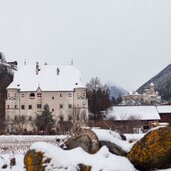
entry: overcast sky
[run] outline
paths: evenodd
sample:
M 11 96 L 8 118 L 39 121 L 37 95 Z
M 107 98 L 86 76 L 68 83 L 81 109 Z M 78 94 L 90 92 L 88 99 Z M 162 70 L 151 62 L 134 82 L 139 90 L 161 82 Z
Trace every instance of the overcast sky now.
M 171 63 L 171 0 L 83 0 L 0 0 L 0 50 L 6 55 L 6 60 L 11 61 L 17 60 L 20 66 L 24 64 L 24 60 L 29 64 L 35 64 L 36 60 L 42 63 L 46 62 L 50 64 L 70 64 L 71 59 L 74 58 L 74 65 L 82 71 L 84 83 L 88 81 L 93 77 L 98 76 L 104 84 L 109 81 L 114 82 L 129 91 L 136 89 L 149 79 Z

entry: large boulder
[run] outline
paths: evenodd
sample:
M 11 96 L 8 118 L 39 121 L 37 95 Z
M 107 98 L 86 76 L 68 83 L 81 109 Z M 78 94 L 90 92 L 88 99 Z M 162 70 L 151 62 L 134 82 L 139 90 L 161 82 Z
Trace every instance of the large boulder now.
M 34 171 L 59 170 L 68 171 L 66 170 L 71 170 L 71 167 L 73 170 L 82 171 L 91 171 L 91 166 L 86 165 L 81 163 L 79 164 L 78 165 L 75 161 L 71 161 L 73 160 L 66 157 L 68 157 L 66 151 L 64 153 L 64 150 L 60 149 L 59 148 L 47 143 L 34 143 L 30 150 L 28 150 L 24 157 L 24 163 L 26 170 L 27 171 Z M 65 160 L 66 158 L 66 162 Z
M 133 163 L 136 168 L 140 170 L 147 171 L 153 169 L 160 169 L 169 168 L 171 165 L 171 127 L 164 127 L 154 130 L 151 131 L 144 136 L 141 140 L 136 143 L 128 154 L 128 159 Z
M 81 147 L 83 149 L 87 152 L 91 154 L 93 154 L 97 152 L 100 148 L 99 140 L 98 139 L 95 133 L 90 129 L 84 129 L 80 131 L 68 139 L 65 143 L 65 144 L 67 148 L 68 149 L 72 149 L 77 147 Z

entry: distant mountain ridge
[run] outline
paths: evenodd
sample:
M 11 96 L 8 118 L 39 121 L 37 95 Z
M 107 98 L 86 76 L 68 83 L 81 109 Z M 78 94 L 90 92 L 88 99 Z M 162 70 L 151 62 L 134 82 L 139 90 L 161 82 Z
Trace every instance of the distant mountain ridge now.
M 171 64 L 170 64 L 155 76 L 153 77 L 139 88 L 138 87 L 137 92 L 141 93 L 147 88 L 148 88 L 151 83 L 154 83 L 156 91 L 158 91 L 160 96 L 161 96 L 163 100 L 170 100 L 171 98 Z
M 119 96 L 121 96 L 129 93 L 124 89 L 116 84 L 112 82 L 109 82 L 106 84 L 110 91 L 110 96 L 111 100 L 113 96 L 116 100 Z

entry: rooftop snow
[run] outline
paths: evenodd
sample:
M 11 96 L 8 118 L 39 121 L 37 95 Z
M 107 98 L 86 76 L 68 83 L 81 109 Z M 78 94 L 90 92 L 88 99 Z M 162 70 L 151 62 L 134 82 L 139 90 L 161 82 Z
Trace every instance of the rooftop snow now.
M 171 113 L 171 106 L 170 105 L 166 105 L 164 106 L 157 106 L 157 111 L 160 113 Z
M 116 120 L 128 120 L 128 118 L 133 116 L 134 118 L 142 120 L 160 120 L 160 117 L 158 112 L 155 106 L 120 106 L 118 107 L 112 107 L 112 110 L 108 112 L 107 117 L 108 118 L 114 118 Z
M 23 67 L 15 72 L 14 81 L 8 86 L 8 90 L 10 88 L 19 88 L 21 92 L 22 91 L 36 91 L 38 87 L 40 87 L 42 91 L 73 91 L 74 88 L 79 88 L 77 87 L 85 88 L 81 81 L 81 72 L 76 68 L 72 65 L 44 65 L 40 66 L 40 70 L 36 76 L 36 66 L 26 65 Z

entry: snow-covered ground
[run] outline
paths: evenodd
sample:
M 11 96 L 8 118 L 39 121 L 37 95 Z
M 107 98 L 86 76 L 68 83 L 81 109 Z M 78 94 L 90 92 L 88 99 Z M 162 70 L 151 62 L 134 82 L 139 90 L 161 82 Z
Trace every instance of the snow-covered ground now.
M 49 171 L 60 171 L 64 170 L 64 167 L 68 167 L 68 171 L 76 171 L 77 164 L 81 163 L 86 165 L 90 165 L 92 167 L 92 171 L 100 171 L 98 170 L 107 171 L 137 171 L 127 158 L 114 155 L 110 153 L 107 147 L 103 146 L 97 153 L 92 155 L 87 153 L 79 147 L 72 150 L 66 150 L 68 151 L 63 150 L 57 146 L 56 141 L 57 138 L 62 139 L 67 137 L 65 136 L 0 136 L 0 170 L 9 171 L 25 171 L 23 161 L 24 155 L 29 148 L 44 151 L 47 157 L 52 157 L 51 163 L 48 167 Z M 121 146 L 123 150 L 129 151 L 133 145 L 127 142 L 131 140 L 135 141 L 140 139 L 145 135 L 141 134 L 126 134 L 128 141 L 122 141 L 120 135 L 116 133 L 109 130 L 97 129 L 92 129 L 97 135 L 100 140 L 105 140 L 116 143 Z M 10 167 L 10 159 L 14 157 L 16 158 L 16 166 Z M 6 165 L 8 166 L 5 170 L 1 168 Z M 159 170 L 162 171 L 171 171 L 171 169 Z

